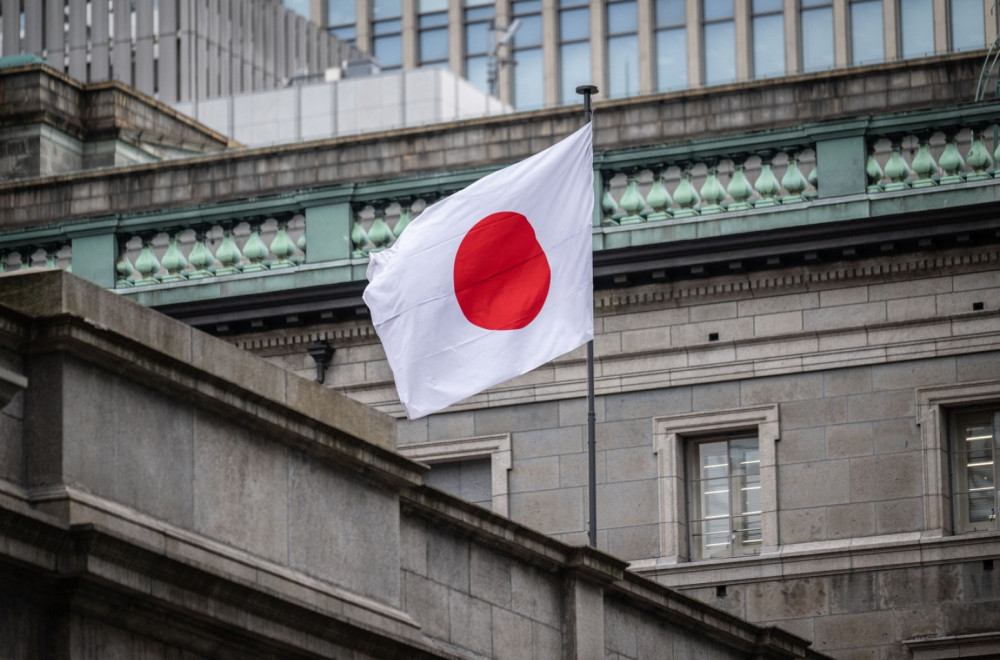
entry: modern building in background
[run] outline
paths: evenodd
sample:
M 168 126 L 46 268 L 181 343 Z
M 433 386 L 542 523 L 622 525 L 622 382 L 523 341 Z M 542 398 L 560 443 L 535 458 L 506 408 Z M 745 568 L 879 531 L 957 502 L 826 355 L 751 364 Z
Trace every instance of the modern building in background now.
M 522 110 L 577 102 L 575 86 L 596 83 L 605 99 L 667 91 L 689 89 L 979 49 L 992 42 L 998 30 L 993 0 L 338 0 L 285 0 L 285 5 L 327 28 L 331 33 L 376 56 L 386 70 L 434 66 L 445 67 L 489 91 L 490 48 L 516 20 L 520 23 L 510 42 L 497 51 L 499 98 Z
M 0 55 L 34 54 L 45 59 L 51 66 L 81 82 L 120 81 L 167 104 L 283 87 L 298 79 L 322 80 L 327 68 L 342 67 L 359 53 L 306 18 L 284 8 L 277 0 L 7 0 L 0 3 Z

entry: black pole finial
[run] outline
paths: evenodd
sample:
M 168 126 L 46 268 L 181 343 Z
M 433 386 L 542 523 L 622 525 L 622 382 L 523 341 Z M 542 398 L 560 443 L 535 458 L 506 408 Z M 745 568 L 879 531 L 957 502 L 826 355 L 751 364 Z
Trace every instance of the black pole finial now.
M 584 98 L 584 110 L 585 120 L 587 123 L 591 122 L 592 117 L 591 102 L 591 96 L 599 92 L 598 86 L 592 85 L 582 85 L 576 87 L 575 91 L 579 94 L 582 94 Z

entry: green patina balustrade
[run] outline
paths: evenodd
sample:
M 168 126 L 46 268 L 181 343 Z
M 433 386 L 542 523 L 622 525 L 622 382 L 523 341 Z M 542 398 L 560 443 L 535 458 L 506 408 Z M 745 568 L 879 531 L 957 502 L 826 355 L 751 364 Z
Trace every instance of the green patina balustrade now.
M 853 219 L 891 213 L 895 199 L 905 195 L 907 208 L 946 208 L 963 203 L 962 192 L 1000 183 L 1000 141 L 996 137 L 1000 103 L 981 103 L 964 107 L 863 118 L 650 147 L 595 151 L 595 251 L 810 223 Z M 424 208 L 492 170 L 482 169 L 375 183 L 339 185 L 206 207 L 170 209 L 163 212 L 0 233 L 0 271 L 37 266 L 62 267 L 151 305 L 363 279 L 369 253 L 389 247 Z M 968 197 L 968 204 L 982 201 L 981 193 Z

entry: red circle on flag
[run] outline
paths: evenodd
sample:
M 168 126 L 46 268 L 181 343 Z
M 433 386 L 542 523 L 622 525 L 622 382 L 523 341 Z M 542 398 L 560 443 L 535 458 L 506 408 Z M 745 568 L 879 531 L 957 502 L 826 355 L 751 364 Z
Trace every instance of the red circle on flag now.
M 537 240 L 532 226 L 524 215 L 515 212 L 505 211 L 488 215 L 473 226 L 465 236 L 459 246 L 454 263 L 454 284 L 457 301 L 465 317 L 476 326 L 491 330 L 521 329 L 531 323 L 541 310 L 548 294 L 551 275 L 546 255 Z

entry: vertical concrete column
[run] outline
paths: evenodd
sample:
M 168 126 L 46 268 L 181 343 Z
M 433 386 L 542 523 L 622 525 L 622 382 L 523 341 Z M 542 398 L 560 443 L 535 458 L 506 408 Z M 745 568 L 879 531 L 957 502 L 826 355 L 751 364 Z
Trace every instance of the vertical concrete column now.
M 303 17 L 296 15 L 291 12 L 287 12 L 293 15 L 296 32 L 296 67 L 292 75 L 309 72 L 308 61 L 308 21 Z
M 934 30 L 934 49 L 936 53 L 943 53 L 947 52 L 950 38 L 949 30 L 948 11 L 948 0 L 932 0 L 932 7 Z
M 284 12 L 279 18 L 275 36 L 276 66 L 279 78 L 287 78 L 291 77 L 293 68 L 292 62 L 294 58 L 294 32 L 289 22 L 291 18 L 290 14 Z
M 464 76 L 464 63 L 465 41 L 464 18 L 463 4 L 462 0 L 448 0 L 449 50 L 449 69 L 458 76 Z
M 132 53 L 131 30 L 131 0 L 113 0 L 113 22 L 114 30 L 112 60 L 112 78 L 130 85 L 132 84 Z
M 117 245 L 114 233 L 110 231 L 105 231 L 101 233 L 73 236 L 71 240 L 73 274 L 88 280 L 104 288 L 113 288 L 115 284 L 115 265 L 117 258 Z
M 68 41 L 69 67 L 68 74 L 78 80 L 87 81 L 87 4 L 85 0 L 70 0 L 68 18 L 70 23 Z
M 817 171 L 819 186 L 819 198 L 826 198 L 865 193 L 867 182 L 865 167 L 867 157 L 865 141 L 862 135 L 850 137 L 817 141 L 816 148 Z
M 701 0 L 686 0 L 685 9 L 686 22 L 688 81 L 691 88 L 703 86 L 704 78 L 702 63 L 703 46 L 702 23 L 702 13 Z
M 40 56 L 43 48 L 43 42 L 42 38 L 43 32 L 43 4 L 38 1 L 26 3 L 24 8 L 25 18 L 25 33 L 24 42 L 22 45 L 22 51 L 36 54 Z M 106 28 L 107 22 L 106 18 L 107 14 L 107 7 L 105 2 L 104 12 L 105 16 L 105 43 L 107 37 Z
M 542 24 L 543 36 L 542 40 L 543 56 L 543 76 L 544 84 L 543 97 L 546 105 L 551 106 L 559 103 L 559 92 L 561 84 L 559 65 L 559 23 L 558 0 L 542 0 Z
M 640 93 L 650 93 L 655 91 L 655 66 L 656 58 L 653 34 L 655 21 L 654 6 L 654 0 L 637 0 L 637 31 L 639 63 L 639 83 Z
M 191 30 L 192 18 L 192 9 L 189 0 L 179 0 L 178 19 L 180 37 L 178 44 L 179 57 L 178 64 L 179 69 L 178 74 L 179 85 L 178 94 L 178 100 L 185 101 L 192 99 L 191 71 L 192 65 L 191 59 L 193 35 Z
M 604 618 L 604 594 L 601 586 L 586 581 L 578 576 L 574 575 L 566 578 L 564 585 L 564 660 L 601 660 L 605 659 Z
M 598 87 L 605 99 L 609 89 L 609 85 L 606 75 L 607 68 L 606 63 L 606 37 L 607 29 L 606 4 L 601 0 L 589 0 L 591 35 L 590 40 L 591 62 L 591 82 Z
M 416 68 L 419 64 L 418 41 L 418 0 L 401 0 L 401 29 L 402 51 L 402 66 L 404 70 Z
M 783 5 L 786 74 L 800 73 L 802 68 L 800 46 L 801 40 L 800 19 L 797 0 L 784 0 Z
M 750 80 L 753 76 L 753 57 L 751 37 L 751 0 L 734 0 L 734 20 L 736 71 L 736 80 L 741 81 Z
M 350 233 L 352 220 L 350 204 L 346 202 L 310 207 L 305 210 L 306 226 L 305 226 L 307 258 L 307 263 L 317 263 L 349 258 L 351 253 Z
M 135 8 L 135 19 L 136 35 L 134 65 L 135 69 L 135 86 L 144 93 L 151 95 L 155 94 L 154 83 L 154 13 L 153 0 L 136 0 Z
M 64 71 L 64 16 L 63 12 L 64 0 L 46 0 L 45 37 L 44 42 L 47 49 L 47 62 L 60 72 Z
M 850 50 L 849 35 L 850 33 L 848 0 L 833 0 L 833 5 L 832 9 L 833 19 L 834 61 L 834 65 L 839 68 L 848 66 L 850 59 Z
M 252 54 L 252 72 L 251 85 L 248 91 L 255 91 L 263 89 L 264 81 L 263 66 L 264 48 L 263 44 L 264 38 L 263 16 L 264 12 L 264 7 L 259 3 L 253 3 L 252 8 L 252 37 L 250 47 L 247 51 Z
M 901 55 L 901 45 L 899 19 L 899 10 L 897 2 L 883 2 L 883 27 L 884 57 L 886 61 L 893 61 L 899 59 Z
M 362 53 L 372 53 L 371 25 L 371 17 L 370 0 L 356 0 L 356 46 Z M 463 25 L 460 21 L 458 25 Z
M 206 99 L 208 88 L 208 76 L 207 72 L 208 66 L 208 8 L 205 2 L 199 1 L 194 4 L 193 40 L 194 54 L 192 59 L 193 97 L 199 100 Z
M 232 58 L 233 36 L 232 5 L 233 0 L 220 0 L 219 10 L 220 14 L 219 32 L 220 36 L 219 53 L 220 60 L 219 69 L 219 95 L 229 95 L 233 93 L 232 84 Z
M 220 62 L 219 0 L 208 0 L 206 9 L 207 17 L 205 44 L 205 52 L 206 62 L 204 68 L 207 72 L 205 87 L 207 97 L 211 98 L 219 95 L 219 89 L 218 85 Z
M 0 8 L 2 8 L 2 26 L 3 46 L 2 55 L 6 56 L 19 54 L 21 51 L 20 38 L 20 0 L 3 0 L 0 4 Z
M 512 103 L 514 98 L 513 87 L 514 66 L 502 66 L 498 64 L 498 97 L 506 103 Z M 495 25 L 506 28 L 512 23 L 512 10 L 510 0 L 497 0 L 495 4 Z M 498 51 L 498 57 L 513 57 L 513 43 L 510 42 Z M 500 36 L 496 34 L 489 38 L 496 38 Z
M 158 37 L 159 53 L 156 64 L 158 71 L 159 99 L 164 102 L 171 103 L 178 100 L 177 62 L 178 58 L 177 23 L 177 5 L 175 0 L 161 0 L 159 4 L 159 33 Z

